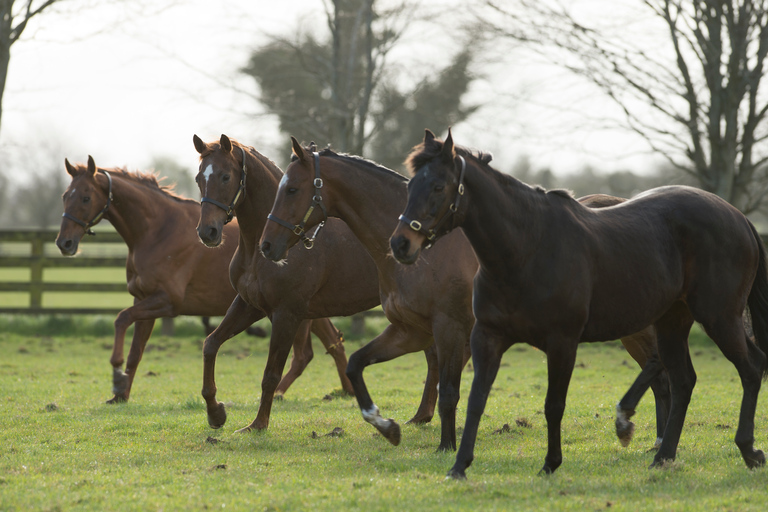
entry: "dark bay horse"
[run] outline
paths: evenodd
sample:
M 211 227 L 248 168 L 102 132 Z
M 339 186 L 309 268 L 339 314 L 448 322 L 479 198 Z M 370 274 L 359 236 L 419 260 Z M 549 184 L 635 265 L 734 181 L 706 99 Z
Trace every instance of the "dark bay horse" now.
M 134 296 L 134 305 L 120 312 L 115 321 L 115 338 L 111 361 L 113 368 L 113 397 L 107 403 L 114 403 L 128 400 L 137 369 L 157 318 L 184 315 L 220 316 L 225 314 L 236 294 L 228 278 L 229 263 L 235 250 L 238 230 L 236 222 L 228 226 L 225 235 L 231 240 L 217 251 L 210 251 L 200 244 L 195 232 L 200 203 L 174 195 L 168 188 L 160 186 L 154 174 L 131 173 L 115 168 L 97 168 L 90 156 L 87 165 L 64 163 L 72 181 L 63 195 L 64 213 L 56 243 L 63 255 L 72 256 L 76 254 L 82 237 L 103 218 L 112 224 L 128 246 L 126 269 L 128 291 Z M 277 387 L 283 394 L 312 359 L 310 328 L 321 340 L 335 360 L 343 387 L 351 393 L 351 385 L 345 375 L 346 359 L 339 332 L 327 318 L 305 323 L 294 340 L 294 356 L 290 370 Z M 128 327 L 135 323 L 134 334 L 124 372 L 124 340 Z
M 396 216 L 406 203 L 406 179 L 401 175 L 358 157 L 337 154 L 327 149 L 316 155 L 292 138 L 295 160 L 288 168 L 270 217 L 276 221 L 268 224 L 262 237 L 262 250 L 267 257 L 280 260 L 285 256 L 285 251 L 300 239 L 291 226 L 303 218 L 307 230 L 326 216 L 343 218 L 364 244 L 378 265 L 383 309 L 392 324 L 378 337 L 351 356 L 348 369 L 364 418 L 375 426 L 392 442 L 399 441 L 399 428 L 393 420 L 383 420 L 370 397 L 362 377 L 363 369 L 368 365 L 389 360 L 405 353 L 421 350 L 433 340 L 438 352 L 441 381 L 441 449 L 455 448 L 455 404 L 458 399 L 458 373 L 466 360 L 465 348 L 474 319 L 471 310 L 472 278 L 477 270 L 477 262 L 465 237 L 458 232 L 439 242 L 445 250 L 432 252 L 416 269 L 397 265 L 391 257 L 387 238 L 396 224 Z M 656 352 L 654 333 L 648 329 L 622 340 L 629 352 L 643 368 Z M 658 437 L 663 433 L 662 426 L 666 416 L 668 388 L 663 376 L 653 383 L 657 397 Z M 648 385 L 658 373 L 651 371 L 646 382 L 641 382 L 621 402 L 628 417 Z M 584 199 L 592 207 L 602 207 L 624 201 L 610 196 L 592 196 Z M 629 443 L 632 425 L 628 422 L 623 428 L 624 442 Z M 312 203 L 316 205 L 308 218 L 306 213 Z M 281 225 L 286 219 L 291 231 Z M 321 195 L 321 202 L 314 200 Z
M 471 242 L 480 263 L 474 286 L 475 325 L 470 339 L 475 373 L 469 397 L 466 423 L 456 461 L 448 475 L 462 479 L 472 460 L 478 428 L 503 353 L 514 343 L 526 342 L 547 353 L 548 385 L 545 408 L 548 430 L 548 448 L 541 474 L 553 473 L 562 463 L 560 428 L 578 343 L 611 340 L 652 324 L 656 331 L 660 359 L 670 374 L 671 408 L 664 436 L 653 463 L 654 467 L 674 458 L 696 378 L 686 342 L 693 322 L 697 320 L 738 371 L 744 391 L 735 441 L 749 469 L 766 464 L 763 452 L 754 448 L 754 417 L 761 379 L 766 376 L 768 344 L 768 282 L 764 247 L 754 227 L 743 214 L 717 196 L 689 187 L 663 187 L 646 192 L 617 206 L 592 210 L 578 203 L 568 193 L 531 187 L 490 167 L 488 155 L 473 153 L 454 144 L 450 132 L 444 143 L 428 131 L 423 142 L 413 150 L 407 161 L 412 174 L 408 203 L 391 238 L 392 253 L 402 263 L 414 263 L 429 243 L 459 226 Z M 757 344 L 749 341 L 741 318 L 748 305 Z
M 192 142 L 200 155 L 199 173 L 195 176 L 203 198 L 196 215 L 199 220 L 197 231 L 200 240 L 208 247 L 219 247 L 234 215 L 240 220 L 235 236 L 240 238 L 229 269 L 229 275 L 237 294 L 220 325 L 206 338 L 204 345 L 204 369 L 202 395 L 206 402 L 209 424 L 217 429 L 227 421 L 224 405 L 216 400 L 215 369 L 216 356 L 221 345 L 255 321 L 267 315 L 272 321 L 272 329 L 268 359 L 264 371 L 260 404 L 256 419 L 240 431 L 267 429 L 276 388 L 298 329 L 306 319 L 351 315 L 379 305 L 377 274 L 374 263 L 346 226 L 340 221 L 330 221 L 311 251 L 303 246 L 291 252 L 291 265 L 278 265 L 261 256 L 258 241 L 283 173 L 274 163 L 256 151 L 222 135 L 218 142 L 205 143 L 195 135 Z M 220 251 L 208 249 L 211 254 Z

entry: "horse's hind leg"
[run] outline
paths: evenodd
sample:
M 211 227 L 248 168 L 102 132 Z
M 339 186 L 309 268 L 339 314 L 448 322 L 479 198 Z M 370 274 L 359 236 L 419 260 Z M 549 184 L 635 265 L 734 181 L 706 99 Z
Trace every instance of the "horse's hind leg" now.
M 739 423 L 735 437 L 735 442 L 739 448 L 746 464 L 751 469 L 765 464 L 765 456 L 763 452 L 754 448 L 754 422 L 757 400 L 761 385 L 761 376 L 766 364 L 766 355 L 752 342 L 748 339 L 740 318 L 712 324 L 703 324 L 705 330 L 722 351 L 726 358 L 732 362 L 738 371 L 742 383 L 743 395 L 739 418 Z
M 433 341 L 431 336 L 427 336 L 390 323 L 382 333 L 350 356 L 346 372 L 354 388 L 357 401 L 364 419 L 371 424 L 391 443 L 395 446 L 399 444 L 401 437 L 400 426 L 392 419 L 384 419 L 371 398 L 363 377 L 363 371 L 368 365 L 388 361 L 404 354 L 426 349 Z
M 330 320 L 326 318 L 312 320 L 311 330 L 318 337 L 326 349 L 327 353 L 333 358 L 339 377 L 343 391 L 350 396 L 354 395 L 354 390 L 351 383 L 346 375 L 347 359 L 344 347 L 342 333 L 333 324 Z
M 436 345 L 434 343 L 423 352 L 427 363 L 427 375 L 425 381 L 421 402 L 415 414 L 407 423 L 412 424 L 425 424 L 430 422 L 434 416 L 435 407 L 438 397 L 439 372 L 438 365 L 438 357 Z
M 667 460 L 674 460 L 691 396 L 696 382 L 696 374 L 691 361 L 688 349 L 688 336 L 693 322 L 693 318 L 687 306 L 681 302 L 677 302 L 655 324 L 657 331 L 659 354 L 662 362 L 668 371 L 671 396 L 670 410 L 662 441 L 652 463 L 652 467 L 661 465 Z
M 205 340 L 203 348 L 204 365 L 203 370 L 203 385 L 201 393 L 206 403 L 208 422 L 212 428 L 220 428 L 226 423 L 226 411 L 223 403 L 217 401 L 216 397 L 215 370 L 216 357 L 221 345 L 226 341 L 244 330 L 254 322 L 266 316 L 262 311 L 250 305 L 238 295 L 230 306 L 223 320 Z
M 628 446 L 634 432 L 634 423 L 628 419 L 635 413 L 636 406 L 650 385 L 655 396 L 656 410 L 657 440 L 653 448 L 657 449 L 662 440 L 668 416 L 670 401 L 669 380 L 657 353 L 647 360 L 642 370 L 630 388 L 617 405 L 616 426 L 616 434 L 623 446 Z
M 311 320 L 305 320 L 300 325 L 293 342 L 293 354 L 289 370 L 281 379 L 275 391 L 275 399 L 280 400 L 291 385 L 303 372 L 313 358 L 313 352 L 311 342 L 310 328 Z

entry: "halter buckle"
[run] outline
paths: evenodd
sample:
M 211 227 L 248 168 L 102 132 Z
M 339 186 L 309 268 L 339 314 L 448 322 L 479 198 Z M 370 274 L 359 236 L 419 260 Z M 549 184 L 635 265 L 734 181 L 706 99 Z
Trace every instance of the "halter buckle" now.
M 323 187 L 323 182 L 322 178 L 318 178 L 320 177 L 314 179 L 313 184 L 316 189 L 319 189 Z
M 414 231 L 418 231 L 417 232 L 422 230 L 422 224 L 417 220 L 412 220 L 409 224 L 409 225 Z

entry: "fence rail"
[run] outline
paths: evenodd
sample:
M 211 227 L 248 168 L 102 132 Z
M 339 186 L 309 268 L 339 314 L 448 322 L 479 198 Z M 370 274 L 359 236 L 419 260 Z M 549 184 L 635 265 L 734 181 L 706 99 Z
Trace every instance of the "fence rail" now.
M 45 292 L 127 292 L 126 281 L 109 283 L 57 282 L 45 282 L 44 277 L 44 269 L 49 268 L 125 268 L 126 256 L 92 256 L 82 255 L 76 258 L 70 258 L 46 253 L 46 244 L 53 244 L 57 235 L 56 230 L 40 230 L 18 231 L 0 230 L 0 268 L 22 268 L 29 269 L 30 277 L 28 281 L 0 281 L 0 292 L 24 292 L 29 294 L 29 300 L 27 305 L 0 306 L 0 313 L 23 314 L 47 314 L 51 313 L 70 314 L 107 314 L 119 312 L 122 308 L 108 307 L 65 307 L 61 308 L 43 307 L 43 296 Z M 95 237 L 88 237 L 86 244 L 124 243 L 122 239 L 115 231 L 100 231 Z M 28 256 L 9 254 L 4 244 L 29 244 Z

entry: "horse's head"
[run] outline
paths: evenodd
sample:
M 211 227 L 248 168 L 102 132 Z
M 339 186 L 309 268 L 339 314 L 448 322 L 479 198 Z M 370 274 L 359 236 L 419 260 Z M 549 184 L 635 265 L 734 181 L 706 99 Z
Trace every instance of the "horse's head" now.
M 319 174 L 319 156 L 313 144 L 309 148 L 305 148 L 292 136 L 292 162 L 287 167 L 279 185 L 273 206 L 266 225 L 261 237 L 260 246 L 262 254 L 273 261 L 280 261 L 285 259 L 287 251 L 299 241 L 303 241 L 305 246 L 310 250 L 315 238 L 306 235 L 306 230 L 325 221 L 328 215 L 322 202 L 321 191 L 323 184 Z
M 411 264 L 417 260 L 422 249 L 428 248 L 441 236 L 453 229 L 455 222 L 447 222 L 457 210 L 464 192 L 463 173 L 466 163 L 463 157 L 456 155 L 450 129 L 445 142 L 436 139 L 431 131 L 427 130 L 422 144 L 416 146 L 406 162 L 413 176 L 408 185 L 408 201 L 399 223 L 390 239 L 390 245 L 394 256 L 400 263 Z
M 213 247 L 219 246 L 222 241 L 223 226 L 234 218 L 234 209 L 243 196 L 245 187 L 246 171 L 245 150 L 240 147 L 236 150 L 228 137 L 222 134 L 218 143 L 205 143 L 197 135 L 193 135 L 193 143 L 200 156 L 199 171 L 195 178 L 201 194 L 201 213 L 197 230 L 199 238 L 206 246 Z
M 111 178 L 106 171 L 102 171 L 103 175 L 101 181 L 97 179 L 98 171 L 93 159 L 89 155 L 87 165 L 79 164 L 73 165 L 65 158 L 65 167 L 72 180 L 62 197 L 64 205 L 64 212 L 56 243 L 62 254 L 70 256 L 75 254 L 78 250 L 79 242 L 86 233 L 93 234 L 90 228 L 99 222 L 108 209 L 112 199 Z

